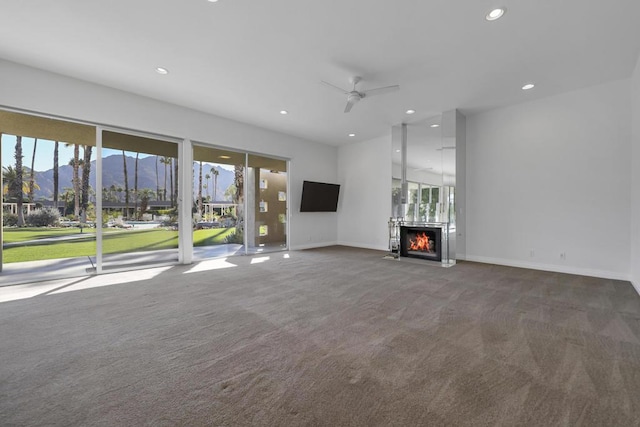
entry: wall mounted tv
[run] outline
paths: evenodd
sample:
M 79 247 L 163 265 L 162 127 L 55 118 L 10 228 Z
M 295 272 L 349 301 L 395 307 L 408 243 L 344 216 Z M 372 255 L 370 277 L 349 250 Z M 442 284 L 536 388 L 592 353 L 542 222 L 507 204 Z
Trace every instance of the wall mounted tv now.
M 336 212 L 337 208 L 340 186 L 341 185 L 335 184 L 324 183 L 309 181 L 303 181 L 302 198 L 301 203 L 300 212 Z

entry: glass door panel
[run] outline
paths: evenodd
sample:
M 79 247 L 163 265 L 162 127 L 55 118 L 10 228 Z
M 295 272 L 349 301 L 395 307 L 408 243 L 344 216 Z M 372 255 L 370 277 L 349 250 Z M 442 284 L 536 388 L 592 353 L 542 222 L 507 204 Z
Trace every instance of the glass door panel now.
M 405 221 L 413 222 L 420 220 L 419 215 L 419 205 L 418 198 L 419 188 L 419 184 L 414 182 L 408 182 L 408 201 L 406 214 Z
M 244 183 L 246 154 L 228 150 L 194 144 L 193 151 L 193 190 L 192 199 L 194 260 L 245 253 L 244 238 Z
M 178 144 L 162 140 L 108 131 L 102 132 L 102 269 L 110 269 L 153 264 L 178 262 L 178 177 L 180 173 L 178 166 Z
M 0 111 L 0 138 L 2 173 L 2 224 L 0 258 L 0 268 L 3 285 L 52 278 L 82 275 L 95 271 L 95 141 L 96 129 L 92 126 L 12 112 Z
M 287 162 L 283 160 L 249 154 L 248 158 L 247 189 L 247 225 L 246 229 L 248 249 L 249 253 L 256 253 L 287 249 Z

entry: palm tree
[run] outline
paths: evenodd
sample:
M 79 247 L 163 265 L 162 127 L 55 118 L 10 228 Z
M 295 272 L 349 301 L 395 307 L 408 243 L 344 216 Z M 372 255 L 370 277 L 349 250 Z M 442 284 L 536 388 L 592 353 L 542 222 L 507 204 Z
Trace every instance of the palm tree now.
M 202 213 L 202 209 L 203 207 L 202 200 L 202 189 L 203 185 L 202 180 L 202 161 L 199 161 L 199 180 L 198 201 L 198 213 L 201 217 Z
M 3 184 L 2 193 L 7 196 L 7 201 L 13 202 L 17 202 L 19 195 L 17 184 L 17 176 L 15 168 L 12 166 L 3 167 L 2 175 L 3 179 Z M 23 179 L 22 186 L 22 193 L 28 193 L 28 184 Z
M 128 179 L 125 150 L 122 150 L 123 162 L 124 183 L 125 205 L 125 217 L 128 217 L 129 211 L 129 196 Z
M 244 196 L 244 169 L 243 165 L 235 165 L 234 170 L 234 183 L 236 190 L 233 201 L 235 205 L 236 211 L 237 220 L 236 227 L 236 232 L 237 236 L 243 236 L 244 222 L 243 202 Z
M 146 211 L 148 207 L 148 203 L 151 198 L 155 196 L 153 190 L 148 188 L 143 188 L 145 189 L 141 189 L 139 194 L 141 203 L 140 205 L 140 209 L 138 219 L 142 219 L 142 214 Z
M 34 143 L 32 157 L 31 162 L 30 175 L 29 186 L 28 197 L 29 203 L 33 203 L 34 199 L 35 175 L 34 165 L 35 161 L 36 150 L 37 148 L 38 138 L 35 138 Z
M 178 161 L 176 158 L 174 162 L 174 166 L 175 172 L 174 170 L 175 180 L 175 186 L 173 192 L 173 199 L 176 205 L 172 204 L 172 206 L 173 206 L 177 205 L 178 195 L 179 172 L 178 167 L 179 169 Z
M 16 224 L 20 227 L 24 225 L 23 200 L 23 175 L 22 160 L 23 156 L 22 151 L 22 136 L 16 136 L 15 155 L 14 153 L 15 161 L 15 177 L 16 175 L 15 183 L 13 189 L 14 195 L 16 196 L 18 220 Z
M 57 210 L 58 207 L 59 187 L 59 161 L 58 157 L 59 153 L 59 142 L 55 141 L 54 147 L 53 168 L 53 198 L 54 206 Z
M 138 166 L 139 152 L 136 152 L 135 164 L 134 175 L 134 212 L 138 211 L 137 210 L 138 204 Z
M 211 172 L 213 176 L 214 181 L 213 194 L 213 199 L 214 203 L 216 201 L 217 193 L 217 180 L 219 173 L 219 171 L 213 167 L 211 168 Z
M 71 199 L 75 198 L 74 191 L 73 189 L 68 187 L 64 187 L 62 196 L 64 201 L 64 210 L 63 215 L 66 215 L 68 210 L 68 206 Z
M 82 222 L 86 222 L 86 217 L 88 208 L 89 196 L 90 172 L 91 164 L 92 146 L 88 145 L 83 145 L 84 153 L 84 158 L 82 164 L 82 180 L 81 193 L 82 215 Z
M 75 157 L 69 160 L 69 165 L 73 167 L 73 173 L 72 182 L 74 197 L 74 216 L 78 219 L 80 212 L 80 186 L 79 169 L 83 161 Z M 76 144 L 75 147 L 80 147 Z M 75 153 L 75 148 L 74 149 L 74 155 Z M 79 149 L 78 154 L 79 156 Z
M 210 182 L 211 176 L 210 174 L 206 174 L 205 177 L 206 183 L 204 186 L 207 190 L 208 191 L 205 191 L 206 196 L 205 197 L 206 200 L 210 200 L 210 195 L 208 189 L 210 188 Z
M 173 178 L 173 158 L 169 158 L 169 162 L 170 180 L 170 201 L 171 207 L 174 207 L 174 194 L 173 187 L 174 189 Z
M 112 185 L 108 188 L 109 196 L 108 200 L 113 201 L 118 201 L 116 193 L 117 193 L 116 187 L 114 184 L 110 184 Z
M 167 167 L 170 163 L 171 161 L 169 157 L 161 157 L 160 162 L 164 164 L 164 181 L 163 196 L 163 200 L 165 200 L 166 202 L 167 192 Z
M 74 191 L 74 214 L 76 218 L 79 216 L 80 202 L 79 198 L 80 194 L 79 188 L 80 190 L 79 168 L 80 164 L 79 153 L 79 144 L 73 144 L 74 148 L 74 156 L 72 160 L 70 160 L 69 165 L 73 167 L 73 172 L 72 183 Z M 72 145 L 71 143 L 65 143 L 65 146 L 68 147 Z
M 157 201 L 158 200 L 160 196 L 159 185 L 158 164 L 159 158 L 156 154 L 155 159 L 155 165 L 156 185 L 156 191 L 155 195 Z

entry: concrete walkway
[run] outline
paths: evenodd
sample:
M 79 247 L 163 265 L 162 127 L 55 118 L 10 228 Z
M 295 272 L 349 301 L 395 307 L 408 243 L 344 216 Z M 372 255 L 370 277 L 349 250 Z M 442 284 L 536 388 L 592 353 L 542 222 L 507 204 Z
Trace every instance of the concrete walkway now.
M 0 275 L 0 286 L 37 282 L 62 278 L 85 276 L 95 274 L 96 262 L 95 256 L 85 256 L 81 257 L 35 261 L 5 264 Z M 162 250 L 134 252 L 115 254 L 103 254 L 103 272 L 132 268 L 144 268 L 152 266 L 178 264 L 178 248 Z M 193 255 L 194 261 L 200 261 L 206 259 L 225 257 L 244 254 L 244 246 L 239 244 L 224 244 L 215 246 L 193 247 Z M 275 250 L 284 249 L 278 246 Z

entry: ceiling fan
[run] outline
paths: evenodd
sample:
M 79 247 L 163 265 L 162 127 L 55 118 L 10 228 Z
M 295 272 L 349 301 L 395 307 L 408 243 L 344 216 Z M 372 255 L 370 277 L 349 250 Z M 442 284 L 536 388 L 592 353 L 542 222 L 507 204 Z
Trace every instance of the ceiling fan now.
M 353 84 L 353 88 L 351 91 L 343 89 L 325 81 L 321 81 L 321 83 L 328 87 L 335 89 L 347 96 L 347 102 L 344 113 L 348 113 L 357 102 L 364 98 L 399 90 L 399 85 L 396 85 L 372 89 L 365 91 L 356 91 L 356 85 L 363 79 L 357 75 L 348 80 Z

